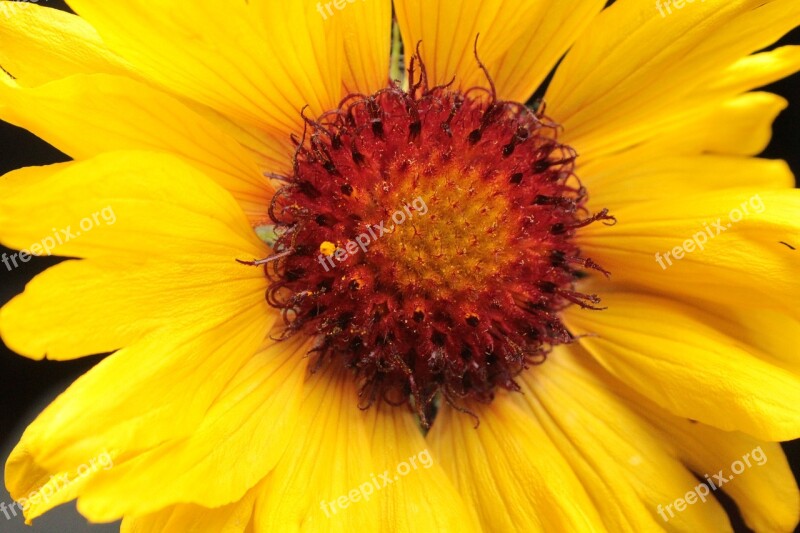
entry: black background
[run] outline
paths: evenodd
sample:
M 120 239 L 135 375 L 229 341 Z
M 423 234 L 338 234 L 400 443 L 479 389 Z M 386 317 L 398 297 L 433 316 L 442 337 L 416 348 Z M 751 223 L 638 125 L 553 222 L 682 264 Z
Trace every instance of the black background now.
M 100 355 L 69 362 L 34 362 L 13 354 L 3 344 L 0 349 L 0 444 L 18 438 L 23 422 L 29 421 L 47 400 L 100 360 Z M 763 157 L 786 159 L 796 175 L 800 174 L 800 83 L 800 74 L 765 88 L 790 100 L 790 106 L 777 120 L 774 126 L 773 140 Z M 66 156 L 24 130 L 0 122 L 0 174 L 25 166 L 47 164 L 70 160 Z M 54 258 L 35 258 L 29 263 L 10 272 L 0 267 L 0 306 L 22 291 L 26 283 L 39 272 L 59 261 Z M 800 468 L 800 440 L 784 445 L 797 478 Z M 787 36 L 779 44 L 800 44 L 800 28 Z M 63 2 L 49 1 L 46 5 L 65 8 Z M 738 517 L 734 516 L 738 531 L 745 531 Z M 0 246 L 0 254 L 10 251 Z M 2 523 L 4 519 L 0 516 L 0 530 L 4 529 Z

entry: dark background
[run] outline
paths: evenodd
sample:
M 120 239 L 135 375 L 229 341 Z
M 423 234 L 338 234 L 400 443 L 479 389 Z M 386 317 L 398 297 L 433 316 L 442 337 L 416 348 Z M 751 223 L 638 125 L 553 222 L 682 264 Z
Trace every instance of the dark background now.
M 97 356 L 69 362 L 34 362 L 13 354 L 3 344 L 0 348 L 0 447 L 3 463 L 10 448 L 17 439 L 24 427 L 46 403 L 102 358 Z M 774 126 L 773 140 L 763 157 L 786 159 L 796 174 L 800 176 L 800 75 L 798 75 L 765 88 L 790 100 L 790 108 L 780 115 Z M 24 130 L 0 122 L 0 174 L 25 166 L 47 164 L 70 160 L 66 156 Z M 26 283 L 39 272 L 58 262 L 56 258 L 35 258 L 29 263 L 8 273 L 5 267 L 0 267 L 0 306 L 22 291 Z M 62 521 L 54 521 L 44 517 L 34 528 L 25 530 L 46 532 L 115 531 L 115 526 L 97 527 L 80 526 L 64 515 L 60 515 Z M 796 476 L 800 478 L 800 439 L 784 445 Z M 0 514 L 0 531 L 16 531 L 22 520 L 14 520 L 10 523 Z M 779 44 L 800 44 L 800 28 L 782 40 Z M 63 2 L 40 0 L 41 4 L 62 8 L 66 7 Z M 738 519 L 736 510 L 731 509 L 738 531 L 747 531 Z M 5 492 L 0 489 L 0 501 L 11 502 Z M 0 254 L 11 251 L 0 247 Z

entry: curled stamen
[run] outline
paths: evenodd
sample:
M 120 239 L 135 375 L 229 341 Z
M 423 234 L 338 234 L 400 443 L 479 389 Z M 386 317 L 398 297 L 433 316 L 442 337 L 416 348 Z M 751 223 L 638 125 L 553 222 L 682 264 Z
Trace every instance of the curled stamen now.
M 294 253 L 294 250 L 290 249 L 276 254 L 274 254 L 262 259 L 255 259 L 251 261 L 241 260 L 237 258 L 236 260 L 238 263 L 250 266 L 261 266 L 288 256 Z

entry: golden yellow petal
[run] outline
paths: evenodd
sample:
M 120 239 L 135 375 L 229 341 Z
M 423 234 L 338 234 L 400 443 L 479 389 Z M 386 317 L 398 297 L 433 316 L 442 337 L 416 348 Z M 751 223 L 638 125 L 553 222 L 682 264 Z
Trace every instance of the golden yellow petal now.
M 540 0 L 528 8 L 536 12 L 535 20 L 498 60 L 487 66 L 495 82 L 500 98 L 515 101 L 526 102 L 543 81 L 566 51 L 578 38 L 586 28 L 593 24 L 596 16 L 604 6 L 606 2 L 602 0 L 575 0 L 567 2 L 560 0 Z M 485 80 L 473 74 L 471 78 L 475 84 L 485 84 Z
M 332 34 L 335 26 L 327 26 L 312 2 L 276 2 L 269 0 L 254 0 L 223 5 L 211 0 L 199 0 L 189 9 L 177 3 L 164 0 L 134 0 L 114 5 L 98 0 L 73 0 L 70 7 L 94 26 L 111 49 L 131 62 L 140 74 L 170 91 L 195 100 L 236 120 L 259 126 L 276 138 L 288 141 L 289 133 L 303 130 L 299 112 L 308 103 L 311 117 L 334 107 L 341 95 L 343 51 L 340 38 Z
M 585 376 L 591 375 L 616 397 L 625 402 L 646 421 L 646 425 L 658 431 L 662 442 L 666 443 L 672 454 L 708 484 L 708 489 L 699 488 L 696 496 L 687 496 L 694 501 L 691 505 L 713 503 L 711 492 L 722 490 L 734 498 L 748 526 L 757 531 L 789 532 L 794 530 L 800 518 L 800 498 L 793 475 L 779 444 L 759 440 L 739 432 L 723 431 L 695 421 L 675 416 L 604 372 L 601 367 L 578 347 L 571 347 L 569 356 L 558 359 L 557 364 L 568 368 L 572 374 Z M 670 522 L 675 522 L 668 509 L 664 509 L 664 517 Z
M 48 270 L 29 283 L 24 293 L 16 297 L 0 311 L 0 331 L 6 344 L 19 353 L 34 359 L 66 360 L 93 354 L 108 352 L 130 345 L 152 333 L 178 332 L 187 324 L 215 321 L 217 317 L 234 315 L 241 309 L 258 304 L 264 297 L 266 281 L 261 270 L 239 264 L 229 258 L 225 260 L 211 256 L 175 254 L 167 259 L 156 259 L 141 263 L 108 258 L 64 262 Z M 276 312 L 265 307 L 266 314 Z
M 0 333 L 11 348 L 31 357 L 62 359 L 117 349 L 134 342 L 151 331 L 216 320 L 221 316 L 231 316 L 244 307 L 262 305 L 266 281 L 261 270 L 237 263 L 236 259 L 248 260 L 266 255 L 267 247 L 256 238 L 238 205 L 227 192 L 192 167 L 172 156 L 146 152 L 113 152 L 84 162 L 22 169 L 0 179 L 0 241 L 23 250 L 1 258 L 5 263 L 22 267 L 32 254 L 92 257 L 92 261 L 62 263 L 33 281 L 25 293 L 0 310 Z
M 445 405 L 440 411 L 428 437 L 436 458 L 441 462 L 462 495 L 476 510 L 484 531 L 515 531 L 523 524 L 526 531 L 587 531 L 602 530 L 603 523 L 594 504 L 588 496 L 582 483 L 538 421 L 523 412 L 504 394 L 500 394 L 490 406 L 470 406 L 481 421 L 479 427 L 475 428 L 476 419 Z
M 372 436 L 371 450 L 374 466 L 391 470 L 393 482 L 391 486 L 376 493 L 382 507 L 382 523 L 380 529 L 389 532 L 418 532 L 441 531 L 482 532 L 476 515 L 456 491 L 436 456 L 431 451 L 411 413 L 407 410 L 384 404 L 371 407 L 366 413 L 367 430 Z
M 181 504 L 169 507 L 155 513 L 140 517 L 126 517 L 121 524 L 121 533 L 164 533 L 173 531 L 183 533 L 242 533 L 246 531 L 251 522 L 255 498 L 260 489 L 258 485 L 246 493 L 244 498 L 228 505 L 212 509 L 190 504 Z
M 349 0 L 340 11 L 336 7 L 340 2 L 319 2 L 321 14 L 332 23 L 340 24 L 344 42 L 345 62 L 343 74 L 344 92 L 371 94 L 385 87 L 389 78 L 392 18 L 392 0 Z
M 696 420 L 727 431 L 738 430 L 764 440 L 789 440 L 800 436 L 800 417 L 796 408 L 800 402 L 800 376 L 749 354 L 747 345 L 707 325 L 704 311 L 663 298 L 636 293 L 614 292 L 603 294 L 604 311 L 593 311 L 571 308 L 563 316 L 572 334 L 583 335 L 579 341 L 603 367 L 625 384 L 677 416 Z
M 261 257 L 268 249 L 256 236 L 239 206 L 229 193 L 187 162 L 175 156 L 158 152 L 127 151 L 106 153 L 86 161 L 20 169 L 0 177 L 0 239 L 5 245 L 19 249 L 28 248 L 50 236 L 57 242 L 49 249 L 53 254 L 75 257 L 124 257 L 136 263 L 156 257 L 164 260 L 171 254 L 192 254 L 200 246 L 217 258 L 236 259 L 241 253 Z
M 610 271 L 614 282 L 642 286 L 661 293 L 719 304 L 736 306 L 747 301 L 752 309 L 774 309 L 796 316 L 796 303 L 800 297 L 800 286 L 796 283 L 797 254 L 784 243 L 796 245 L 800 240 L 800 230 L 796 215 L 800 206 L 800 190 L 761 190 L 740 188 L 697 194 L 683 198 L 680 202 L 648 202 L 620 207 L 614 213 L 620 223 L 612 227 L 593 225 L 584 229 L 579 237 L 584 253 Z
M 608 384 L 606 371 L 591 362 L 589 355 L 577 345 L 557 347 L 550 355 L 546 363 L 521 375 L 522 394 L 511 395 L 513 399 L 538 419 L 550 437 L 578 475 L 597 508 L 602 509 L 601 516 L 607 531 L 656 531 L 662 529 L 684 531 L 730 530 L 724 509 L 712 498 L 703 505 L 690 506 L 677 514 L 664 508 L 699 484 L 691 472 L 679 461 L 669 441 Z
M 195 432 L 220 394 L 257 350 L 273 321 L 262 306 L 244 308 L 234 317 L 217 317 L 217 323 L 184 324 L 180 332 L 170 331 L 166 334 L 155 334 L 108 357 L 79 379 L 38 416 L 25 432 L 9 458 L 6 467 L 6 483 L 12 496 L 17 499 L 39 490 L 49 477 L 81 470 L 82 465 L 123 464 L 134 455 L 166 441 L 183 437 Z M 56 499 L 28 509 L 26 519 L 32 519 L 55 505 Z M 89 481 L 105 469 L 90 469 Z
M 395 466 L 377 463 L 371 452 L 370 437 L 363 413 L 357 406 L 357 395 L 352 377 L 344 372 L 326 368 L 311 376 L 306 385 L 290 446 L 276 467 L 268 476 L 259 495 L 254 518 L 256 531 L 280 531 L 289 533 L 303 531 L 328 531 L 332 532 L 375 531 L 381 522 L 381 504 L 379 499 L 368 493 L 369 486 L 375 488 L 375 481 L 385 470 Z
M 800 46 L 782 46 L 770 51 L 758 53 L 740 59 L 709 80 L 706 90 L 723 95 L 729 95 L 748 91 L 758 87 L 762 87 L 796 73 L 800 68 Z
M 762 441 L 738 432 L 725 432 L 706 425 L 675 417 L 660 410 L 652 422 L 662 427 L 665 435 L 679 450 L 681 459 L 690 468 L 731 496 L 737 504 L 747 525 L 753 530 L 790 533 L 795 530 L 800 519 L 800 496 L 796 482 L 780 444 Z
M 78 16 L 30 2 L 12 1 L 1 1 L 0 14 L 4 15 L 0 30 L 0 64 L 5 71 L 13 75 L 20 85 L 30 87 L 80 73 L 104 73 L 125 74 L 131 72 L 126 62 L 108 49 L 92 26 Z
M 534 25 L 541 4 L 536 0 L 524 0 L 516 2 L 506 2 L 502 0 L 465 0 L 458 2 L 428 2 L 424 0 L 396 0 L 394 4 L 405 48 L 407 64 L 417 45 L 421 40 L 421 52 L 431 86 L 447 83 L 456 78 L 455 87 L 468 88 L 476 85 L 487 86 L 487 82 L 476 61 L 474 50 L 475 38 L 480 34 L 478 50 L 481 61 L 486 65 L 495 65 L 517 40 Z
M 261 350 L 253 355 L 220 393 L 196 429 L 186 437 L 170 440 L 121 462 L 93 479 L 82 492 L 79 504 L 80 512 L 96 521 L 110 521 L 121 516 L 146 514 L 175 503 L 192 503 L 208 507 L 216 507 L 237 501 L 272 470 L 292 443 L 291 439 L 298 414 L 303 382 L 306 372 L 306 357 L 315 342 L 305 337 L 299 337 L 283 344 L 268 339 Z M 153 486 L 152 479 L 161 479 L 157 486 Z
M 679 113 L 691 113 L 694 108 L 719 99 L 718 91 L 708 89 L 709 81 L 724 72 L 726 68 L 753 52 L 769 45 L 800 23 L 800 4 L 792 0 L 775 0 L 768 2 L 757 0 L 709 0 L 692 4 L 670 14 L 660 15 L 654 3 L 632 0 L 617 2 L 601 14 L 575 44 L 559 67 L 547 92 L 546 99 L 551 114 L 565 129 L 564 140 L 589 157 L 610 153 L 636 144 L 653 131 L 653 124 Z
M 631 205 L 647 202 L 679 203 L 686 197 L 694 194 L 741 188 L 758 188 L 764 190 L 792 189 L 796 181 L 788 165 L 782 161 L 740 157 L 712 155 L 665 155 L 659 158 L 642 157 L 642 151 L 626 151 L 613 156 L 596 159 L 581 167 L 578 172 L 582 182 L 590 192 L 589 199 L 589 209 L 594 212 L 607 207 L 614 213 Z
M 129 78 L 101 74 L 73 76 L 31 89 L 24 89 L 9 81 L 0 84 L 0 118 L 30 131 L 75 159 L 86 159 L 101 153 L 117 150 L 148 150 L 168 152 L 185 158 L 230 192 L 251 217 L 264 217 L 273 189 L 261 173 L 254 157 L 209 121 L 201 117 L 177 99 Z

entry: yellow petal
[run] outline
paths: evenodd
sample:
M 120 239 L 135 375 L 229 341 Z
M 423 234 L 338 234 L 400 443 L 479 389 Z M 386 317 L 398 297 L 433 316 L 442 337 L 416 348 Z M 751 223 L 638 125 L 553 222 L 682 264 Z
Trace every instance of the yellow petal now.
M 298 337 L 290 342 L 278 343 L 268 340 L 263 348 L 250 359 L 220 394 L 196 429 L 186 437 L 168 441 L 118 464 L 94 478 L 82 492 L 79 504 L 80 512 L 95 521 L 110 521 L 121 516 L 146 514 L 175 503 L 195 503 L 210 508 L 235 502 L 272 470 L 290 444 L 297 416 L 308 354 L 314 343 L 306 337 Z M 158 486 L 153 486 L 152 479 L 160 479 Z
M 391 41 L 392 13 L 392 0 L 349 0 L 342 10 L 330 10 L 331 2 L 321 2 L 317 4 L 327 21 L 328 16 L 341 25 L 345 48 L 345 64 L 343 78 L 346 93 L 356 93 L 371 94 L 385 87 L 389 76 L 389 68 Z M 333 3 L 334 7 L 339 3 Z
M 762 92 L 753 92 L 734 97 L 697 108 L 693 108 L 691 113 L 675 113 L 659 123 L 646 123 L 647 135 L 633 132 L 627 137 L 609 138 L 609 145 L 599 146 L 604 140 L 599 138 L 596 147 L 587 153 L 583 152 L 581 158 L 582 164 L 612 158 L 619 154 L 643 161 L 668 156 L 705 154 L 752 156 L 762 152 L 771 140 L 773 120 L 787 107 L 787 101 L 780 96 Z M 640 143 L 612 155 L 604 154 L 606 148 L 612 149 L 616 142 L 624 144 Z
M 0 239 L 5 245 L 19 249 L 29 248 L 49 237 L 56 241 L 50 253 L 75 257 L 124 257 L 135 262 L 157 256 L 165 260 L 170 254 L 188 254 L 203 243 L 205 254 L 215 250 L 214 256 L 235 259 L 240 253 L 258 257 L 266 251 L 265 245 L 258 240 L 241 209 L 227 192 L 194 167 L 174 156 L 153 152 L 127 151 L 102 154 L 88 161 L 19 169 L 0 178 Z
M 106 73 L 127 75 L 134 79 L 144 82 L 144 78 L 124 60 L 109 50 L 92 26 L 80 17 L 55 9 L 43 8 L 27 2 L 13 2 L 20 16 L 9 17 L 10 23 L 0 27 L 0 64 L 13 74 L 19 86 L 30 87 L 78 74 Z M 270 134 L 260 127 L 230 118 L 181 94 L 174 94 L 185 105 L 230 135 L 252 151 L 252 156 L 262 162 L 262 171 L 285 172 L 291 168 L 291 149 L 286 131 Z M 0 77 L 10 80 L 3 72 Z M 150 133 L 158 133 L 157 128 Z
M 800 497 L 796 482 L 780 444 L 761 441 L 737 432 L 724 432 L 706 425 L 671 416 L 661 411 L 652 422 L 662 426 L 666 438 L 676 445 L 680 452 L 681 458 L 691 469 L 712 482 L 735 500 L 748 526 L 755 531 L 793 532 L 800 519 Z
M 237 264 L 230 258 L 222 260 L 200 255 L 174 256 L 137 263 L 119 259 L 96 259 L 64 262 L 48 270 L 29 283 L 24 293 L 16 297 L 0 311 L 0 332 L 5 343 L 16 352 L 34 359 L 66 360 L 93 354 L 112 351 L 132 344 L 152 333 L 178 332 L 188 324 L 214 322 L 218 317 L 235 315 L 242 308 L 257 304 L 263 299 L 267 284 L 262 270 Z
M 90 24 L 75 15 L 29 2 L 3 1 L 0 5 L 0 13 L 5 15 L 0 26 L 0 65 L 22 85 L 30 87 L 75 74 L 96 72 L 124 74 L 130 71 L 125 61 L 107 48 Z
M 709 324 L 729 336 L 740 340 L 750 346 L 749 352 L 771 364 L 781 367 L 796 374 L 800 374 L 800 357 L 798 357 L 797 348 L 800 344 L 800 318 L 766 309 L 759 309 L 757 313 L 753 313 L 752 309 L 743 304 L 735 307 L 727 307 L 711 306 L 711 312 L 719 317 Z
M 165 0 L 134 0 L 113 6 L 101 0 L 75 0 L 69 5 L 92 24 L 110 48 L 131 62 L 142 75 L 173 92 L 198 101 L 234 119 L 261 126 L 276 137 L 288 141 L 289 132 L 301 130 L 300 110 L 308 103 L 312 117 L 336 106 L 341 92 L 342 47 L 339 41 L 328 41 L 330 30 L 311 2 L 275 2 L 268 0 L 254 0 L 223 5 L 211 0 L 199 0 L 188 10 L 180 4 Z
M 789 532 L 794 530 L 800 516 L 800 498 L 793 475 L 779 444 L 762 441 L 738 432 L 723 431 L 692 420 L 676 417 L 643 396 L 603 372 L 597 363 L 586 357 L 572 358 L 559 358 L 558 363 L 567 363 L 571 370 L 582 370 L 603 378 L 605 387 L 627 403 L 661 433 L 661 438 L 674 449 L 674 454 L 700 478 L 709 481 L 709 490 L 722 490 L 734 498 L 748 526 L 757 531 Z M 574 346 L 569 352 L 578 353 Z
M 756 155 L 763 151 L 771 140 L 771 125 L 779 113 L 787 107 L 787 101 L 783 98 L 773 94 L 761 92 L 752 92 L 727 100 L 717 107 L 701 111 L 695 120 L 686 121 L 674 127 L 666 128 L 659 132 L 658 139 L 650 140 L 656 142 L 668 136 L 685 132 L 687 128 L 694 127 L 694 131 L 688 135 L 674 140 L 675 151 L 684 153 L 702 146 L 708 153 L 739 155 Z M 667 148 L 666 144 L 662 146 L 662 150 Z
M 266 247 L 256 239 L 244 216 L 229 194 L 197 171 L 176 158 L 155 153 L 129 152 L 106 154 L 85 162 L 24 169 L 5 176 L 0 183 L 3 192 L 0 213 L 0 238 L 5 243 L 40 254 L 48 250 L 55 254 L 91 257 L 89 262 L 68 262 L 57 266 L 34 280 L 27 291 L 0 310 L 0 332 L 10 347 L 30 357 L 62 359 L 117 349 L 135 342 L 150 332 L 215 321 L 249 306 L 264 305 L 266 281 L 261 270 L 236 263 L 236 258 L 249 259 L 265 255 Z M 1 258 L 10 265 L 23 266 L 27 256 L 21 252 Z
M 394 468 L 397 477 L 391 487 L 376 494 L 382 505 L 382 530 L 394 532 L 420 532 L 441 531 L 480 532 L 479 522 L 472 509 L 468 507 L 456 491 L 436 457 L 432 455 L 411 413 L 406 409 L 393 407 L 387 404 L 370 407 L 366 414 L 367 431 L 372 435 L 371 452 L 375 464 Z
M 797 247 L 800 235 L 796 214 L 800 208 L 800 190 L 762 191 L 750 189 L 734 189 L 688 196 L 677 202 L 650 202 L 626 206 L 614 211 L 619 223 L 613 227 L 588 227 L 579 235 L 584 252 L 610 271 L 615 282 L 644 286 L 663 293 L 720 304 L 737 306 L 746 301 L 753 308 L 781 310 L 796 317 L 796 303 L 800 297 L 800 287 L 796 281 L 798 254 L 781 242 Z
M 577 0 L 566 2 L 559 0 L 541 0 L 528 7 L 537 14 L 532 24 L 497 61 L 487 65 L 501 98 L 525 103 L 543 81 L 566 51 L 591 24 L 606 2 L 602 0 Z M 485 80 L 471 75 L 476 83 L 485 84 Z
M 215 125 L 201 117 L 174 98 L 129 78 L 99 74 L 74 76 L 32 89 L 18 88 L 12 82 L 0 83 L 0 118 L 30 131 L 75 159 L 87 159 L 100 153 L 117 150 L 148 150 L 169 152 L 187 159 L 222 186 L 229 190 L 250 215 L 264 217 L 273 190 L 260 172 L 254 158 L 235 141 L 219 130 Z
M 481 61 L 486 65 L 495 65 L 519 38 L 530 29 L 539 13 L 540 2 L 532 0 L 516 2 L 505 2 L 501 0 L 466 0 L 459 2 L 427 2 L 423 0 L 396 0 L 394 3 L 406 51 L 406 64 L 421 40 L 421 53 L 431 86 L 450 82 L 455 77 L 457 87 L 466 88 L 477 85 L 486 86 L 487 82 L 476 61 L 474 47 L 476 36 L 480 34 L 478 50 Z
M 6 467 L 6 486 L 11 487 L 13 483 L 19 482 L 24 489 L 20 489 L 19 495 L 15 499 L 16 503 L 21 510 L 26 524 L 31 525 L 33 519 L 58 506 L 73 500 L 78 496 L 90 479 L 103 470 L 113 466 L 113 458 L 106 451 L 80 464 L 59 472 L 48 471 L 35 464 L 24 464 L 24 459 L 16 458 L 12 455 Z M 24 469 L 23 473 L 16 472 L 12 469 Z
M 707 325 L 702 310 L 662 298 L 633 293 L 614 293 L 603 294 L 604 311 L 591 311 L 569 308 L 563 318 L 574 335 L 587 335 L 578 341 L 612 374 L 633 389 L 677 416 L 693 419 L 724 430 L 738 430 L 765 440 L 788 440 L 800 436 L 800 376 L 750 355 L 747 346 Z
M 121 533 L 161 533 L 174 531 L 184 533 L 243 533 L 251 523 L 255 497 L 259 490 L 258 486 L 250 490 L 240 501 L 228 505 L 212 509 L 190 504 L 183 504 L 169 507 L 150 515 L 139 517 L 126 517 L 121 524 Z
M 754 313 L 753 308 L 742 302 L 735 306 L 723 306 L 691 298 L 684 298 L 683 302 L 702 310 L 704 323 L 727 337 L 735 339 L 749 354 L 770 364 L 784 369 L 791 373 L 800 375 L 800 358 L 797 353 L 797 346 L 800 346 L 800 317 L 768 309 L 760 309 Z
M 355 527 L 357 531 L 479 531 L 470 520 L 471 515 L 426 444 L 409 411 L 384 405 L 374 406 L 364 414 L 358 407 L 357 393 L 349 373 L 324 368 L 310 378 L 305 387 L 305 396 L 290 447 L 265 482 L 257 506 L 255 531 L 348 531 Z
M 664 507 L 699 484 L 693 475 L 678 459 L 670 440 L 664 436 L 643 417 L 636 412 L 633 405 L 620 398 L 603 378 L 608 373 L 596 364 L 591 365 L 590 356 L 578 346 L 561 346 L 554 350 L 543 365 L 532 368 L 520 377 L 522 394 L 512 395 L 513 399 L 538 418 L 550 437 L 578 475 L 597 508 L 602 510 L 601 516 L 608 531 L 653 531 L 662 528 L 681 531 L 717 531 L 730 528 L 724 510 L 713 498 L 701 505 L 690 506 L 671 518 Z
M 678 203 L 687 196 L 699 193 L 750 187 L 765 190 L 794 188 L 795 179 L 786 162 L 780 161 L 740 157 L 705 155 L 679 156 L 667 155 L 659 158 L 641 157 L 641 151 L 626 151 L 614 156 L 599 158 L 580 168 L 578 172 L 582 181 L 589 191 L 590 211 L 597 211 L 605 207 L 614 213 L 628 206 L 651 201 Z
M 587 531 L 602 530 L 602 520 L 580 481 L 538 421 L 518 408 L 505 394 L 500 394 L 490 406 L 469 406 L 480 419 L 480 425 L 476 429 L 474 419 L 445 405 L 440 412 L 428 437 L 436 458 L 441 462 L 462 495 L 475 508 L 485 531 L 515 531 L 523 524 L 526 531 Z
M 287 143 L 287 136 L 285 132 L 278 136 L 269 133 L 259 126 L 233 119 L 206 106 L 193 101 L 184 99 L 187 106 L 230 137 L 234 139 L 250 154 L 251 158 L 258 163 L 260 175 L 271 174 L 291 175 L 293 151 Z M 261 219 L 268 219 L 268 215 Z
M 653 130 L 652 124 L 680 112 L 691 112 L 699 102 L 689 101 L 695 90 L 707 90 L 708 80 L 745 56 L 774 42 L 800 22 L 800 4 L 792 0 L 776 0 L 769 2 L 757 0 L 710 0 L 695 3 L 662 18 L 652 2 L 618 1 L 600 15 L 572 48 L 558 69 L 546 95 L 551 114 L 565 129 L 564 141 L 574 146 L 582 153 L 595 155 L 616 151 L 632 144 Z M 708 97 L 719 98 L 712 90 Z M 697 96 L 703 100 L 701 91 Z
M 12 496 L 17 499 L 39 489 L 49 476 L 73 472 L 107 454 L 112 463 L 122 464 L 134 454 L 169 440 L 185 436 L 195 431 L 228 383 L 253 355 L 271 326 L 270 316 L 261 306 L 243 309 L 234 317 L 219 317 L 217 324 L 185 324 L 180 333 L 171 332 L 167 335 L 153 335 L 108 357 L 79 379 L 40 414 L 24 433 L 20 442 L 11 453 L 6 466 L 6 483 Z M 28 510 L 26 518 L 33 519 L 50 507 L 45 504 Z
M 290 446 L 275 469 L 266 479 L 256 505 L 255 530 L 284 532 L 313 531 L 347 532 L 354 531 L 374 531 L 381 522 L 380 503 L 378 499 L 367 493 L 369 487 L 375 488 L 374 481 L 387 469 L 392 469 L 395 465 L 379 464 L 372 456 L 369 436 L 362 411 L 357 406 L 357 396 L 352 377 L 344 372 L 325 368 L 312 376 L 306 384 L 299 414 Z
M 754 54 L 738 60 L 710 80 L 707 90 L 722 95 L 741 93 L 758 87 L 762 87 L 798 72 L 800 68 L 800 46 L 783 46 L 770 51 Z

